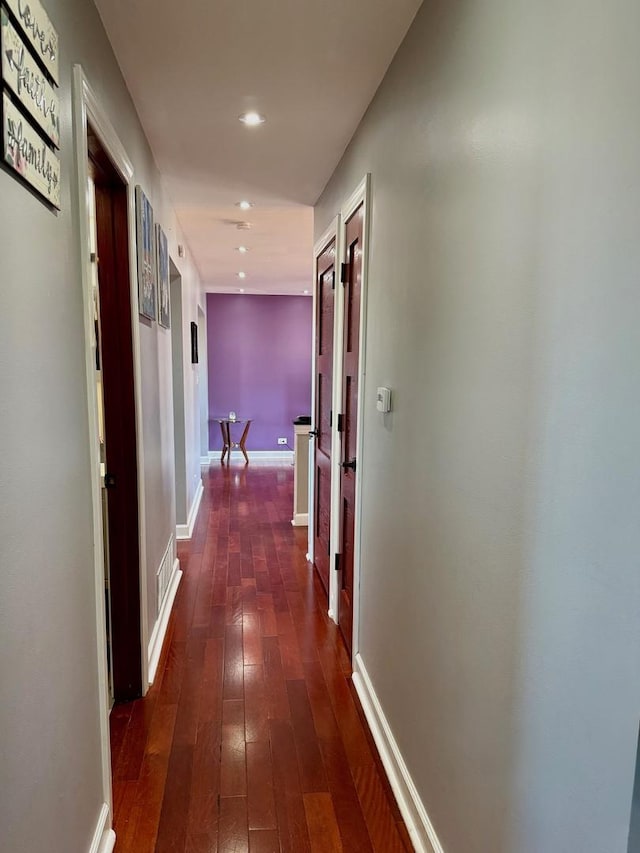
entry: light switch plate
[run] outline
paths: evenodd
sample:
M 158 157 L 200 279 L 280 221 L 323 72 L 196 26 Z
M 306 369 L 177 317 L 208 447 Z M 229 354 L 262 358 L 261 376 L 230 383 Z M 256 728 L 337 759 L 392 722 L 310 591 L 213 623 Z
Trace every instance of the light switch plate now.
M 377 410 L 383 413 L 387 413 L 391 411 L 391 390 L 386 387 L 377 387 L 377 397 L 376 404 Z

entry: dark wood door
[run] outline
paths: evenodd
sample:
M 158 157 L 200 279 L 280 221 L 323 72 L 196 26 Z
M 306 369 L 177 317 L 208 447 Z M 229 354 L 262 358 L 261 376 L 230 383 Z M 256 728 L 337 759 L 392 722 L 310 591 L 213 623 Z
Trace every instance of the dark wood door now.
M 94 134 L 89 131 L 89 162 L 95 188 L 100 331 L 98 347 L 102 373 L 106 459 L 105 484 L 107 491 L 107 540 L 111 617 L 111 658 L 114 698 L 120 701 L 142 696 L 141 641 L 137 452 L 129 257 L 127 189 L 104 152 Z
M 329 582 L 331 509 L 331 444 L 333 375 L 333 349 L 335 294 L 335 239 L 317 257 L 316 342 L 315 409 L 314 415 L 315 455 L 314 548 L 314 559 L 317 572 L 328 595 Z
M 355 503 L 358 397 L 360 317 L 362 273 L 363 215 L 364 207 L 360 205 L 346 223 L 346 260 L 343 276 L 344 317 L 341 436 L 340 500 L 341 524 L 339 623 L 347 648 L 351 653 L 353 624 Z

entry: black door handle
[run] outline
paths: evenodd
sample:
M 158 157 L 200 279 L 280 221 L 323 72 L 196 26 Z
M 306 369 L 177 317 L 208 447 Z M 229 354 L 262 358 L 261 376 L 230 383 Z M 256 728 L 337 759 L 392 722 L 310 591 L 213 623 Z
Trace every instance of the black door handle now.
M 356 470 L 356 460 L 354 457 L 352 460 L 343 462 L 342 464 L 342 468 L 346 470 L 349 469 L 355 472 Z
M 319 434 L 319 430 L 310 430 L 308 434 L 310 438 L 311 437 L 318 437 L 320 433 Z
M 116 484 L 116 479 L 114 474 L 106 473 L 104 477 L 104 484 L 105 488 L 109 489 L 111 488 L 115 488 Z

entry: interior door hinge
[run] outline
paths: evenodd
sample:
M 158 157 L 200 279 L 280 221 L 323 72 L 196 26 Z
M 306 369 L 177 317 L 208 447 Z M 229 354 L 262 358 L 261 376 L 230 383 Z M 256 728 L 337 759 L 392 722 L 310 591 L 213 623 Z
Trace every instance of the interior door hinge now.
M 341 277 L 340 279 L 342 284 L 346 284 L 348 280 L 349 264 L 347 263 L 341 263 Z
M 337 427 L 337 431 L 341 434 L 344 430 L 344 414 L 340 413 L 342 414 L 338 414 Z
M 327 553 L 329 557 L 331 553 L 331 548 L 330 541 L 328 541 L 327 544 Z
M 335 277 L 335 269 L 332 273 L 332 290 L 335 290 L 335 282 L 336 284 Z
M 330 411 L 329 422 L 329 426 L 331 429 L 332 425 L 333 417 L 333 413 L 331 409 Z
M 342 556 L 338 553 L 335 554 L 334 568 L 335 572 L 340 570 L 340 556 Z

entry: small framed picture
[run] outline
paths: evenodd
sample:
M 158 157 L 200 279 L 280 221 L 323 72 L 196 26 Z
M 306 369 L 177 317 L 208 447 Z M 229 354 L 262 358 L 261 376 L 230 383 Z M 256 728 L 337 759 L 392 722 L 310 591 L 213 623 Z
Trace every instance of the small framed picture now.
M 167 238 L 161 226 L 156 223 L 156 247 L 158 290 L 158 321 L 161 326 L 168 329 L 170 328 L 170 279 L 169 266 L 168 243 Z
M 154 239 L 153 211 L 150 203 L 140 186 L 136 186 L 135 194 L 136 202 L 136 233 L 139 311 L 140 315 L 152 321 L 156 319 L 156 281 Z
M 198 364 L 198 327 L 195 322 L 191 322 L 190 326 L 191 332 L 191 364 Z

